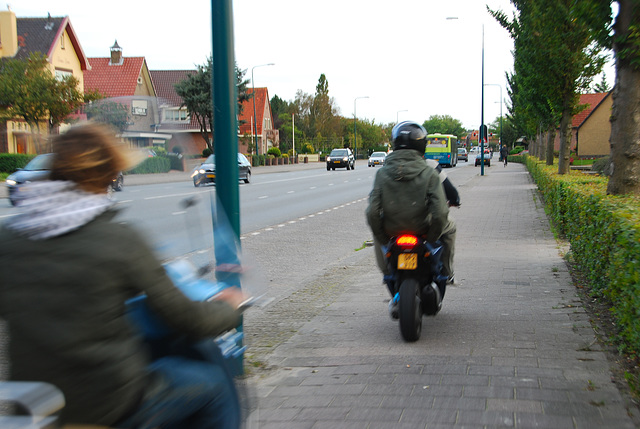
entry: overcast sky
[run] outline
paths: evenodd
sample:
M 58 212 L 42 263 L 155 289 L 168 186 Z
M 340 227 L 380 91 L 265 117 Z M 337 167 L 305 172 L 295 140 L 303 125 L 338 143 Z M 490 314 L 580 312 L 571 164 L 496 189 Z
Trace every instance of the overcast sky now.
M 486 6 L 514 13 L 509 0 L 385 0 L 234 0 L 235 59 L 239 67 L 247 70 L 246 78 L 251 79 L 252 68 L 256 87 L 268 87 L 270 97 L 277 95 L 288 102 L 294 100 L 297 89 L 313 95 L 320 76 L 324 72 L 329 84 L 329 95 L 333 97 L 343 116 L 353 117 L 355 103 L 357 118 L 382 123 L 409 120 L 422 122 L 432 115 L 450 115 L 470 129 L 478 128 L 481 118 L 482 58 L 484 30 L 485 85 L 485 94 L 484 113 L 486 124 L 500 115 L 500 93 L 508 101 L 505 72 L 512 71 L 512 41 L 505 30 L 487 13 Z M 8 4 L 18 17 L 68 16 L 87 57 L 107 57 L 115 39 L 123 49 L 124 56 L 145 56 L 149 70 L 193 69 L 197 64 L 204 64 L 211 53 L 211 2 L 203 0 L 163 1 L 149 2 L 116 0 L 100 3 L 83 0 L 22 0 Z M 614 82 L 613 69 L 610 65 L 607 69 L 607 81 L 611 87 Z M 255 67 L 269 63 L 274 66 Z M 507 108 L 503 103 L 503 115 Z

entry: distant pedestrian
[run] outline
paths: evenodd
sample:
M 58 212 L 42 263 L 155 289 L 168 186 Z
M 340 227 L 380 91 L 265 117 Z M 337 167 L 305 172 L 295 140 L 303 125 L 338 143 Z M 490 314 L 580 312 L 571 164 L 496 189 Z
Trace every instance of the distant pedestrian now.
M 500 153 L 501 159 L 504 163 L 505 168 L 507 166 L 508 150 L 506 146 L 504 144 L 500 150 Z

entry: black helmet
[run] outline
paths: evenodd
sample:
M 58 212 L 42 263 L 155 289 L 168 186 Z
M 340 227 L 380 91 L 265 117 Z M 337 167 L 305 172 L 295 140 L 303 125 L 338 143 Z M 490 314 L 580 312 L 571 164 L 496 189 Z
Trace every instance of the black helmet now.
M 398 123 L 392 130 L 392 141 L 394 150 L 407 149 L 412 149 L 417 151 L 422 155 L 424 155 L 427 141 L 427 132 L 422 126 L 417 123 L 409 121 Z

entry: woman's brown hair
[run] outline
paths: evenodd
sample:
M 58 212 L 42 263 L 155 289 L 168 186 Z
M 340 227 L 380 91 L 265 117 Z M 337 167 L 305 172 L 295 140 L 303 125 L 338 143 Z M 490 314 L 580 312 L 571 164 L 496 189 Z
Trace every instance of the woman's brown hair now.
M 82 190 L 94 193 L 105 193 L 108 187 L 119 172 L 132 167 L 125 147 L 117 140 L 113 131 L 106 126 L 94 123 L 86 123 L 74 126 L 64 133 L 55 137 L 52 142 L 54 157 L 51 174 L 51 180 L 63 180 L 76 182 Z

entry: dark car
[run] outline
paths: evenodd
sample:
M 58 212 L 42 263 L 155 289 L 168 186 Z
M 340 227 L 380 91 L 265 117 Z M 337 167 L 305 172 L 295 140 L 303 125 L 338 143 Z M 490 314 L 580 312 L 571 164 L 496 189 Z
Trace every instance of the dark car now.
M 216 183 L 216 174 L 215 155 L 212 154 L 199 166 L 195 168 L 191 176 L 193 179 L 194 186 L 198 187 L 210 183 Z M 243 154 L 238 153 L 237 160 L 239 171 L 239 179 L 244 181 L 246 183 L 250 183 L 251 177 L 251 165 L 247 159 Z
M 20 185 L 36 181 L 47 180 L 49 177 L 51 165 L 53 161 L 53 153 L 37 155 L 23 168 L 19 169 L 7 177 L 6 182 L 9 193 L 10 204 L 15 205 L 15 195 L 19 191 Z M 123 174 L 120 172 L 116 178 L 114 178 L 111 186 L 114 191 L 121 191 L 123 188 Z
M 466 149 L 464 148 L 459 148 L 457 149 L 458 155 L 458 160 L 460 161 L 465 160 L 463 161 L 468 162 L 468 154 Z
M 327 167 L 327 171 L 331 170 L 335 170 L 335 168 L 345 168 L 348 170 L 353 170 L 355 167 L 355 159 L 352 151 L 348 148 L 343 148 L 339 149 L 333 149 L 329 155 L 326 159 Z
M 484 165 L 490 167 L 490 163 L 492 155 L 490 152 L 487 152 L 483 154 L 481 153 L 476 154 L 475 165 L 476 167 L 481 165 L 482 161 L 481 156 L 485 157 L 484 158 Z

